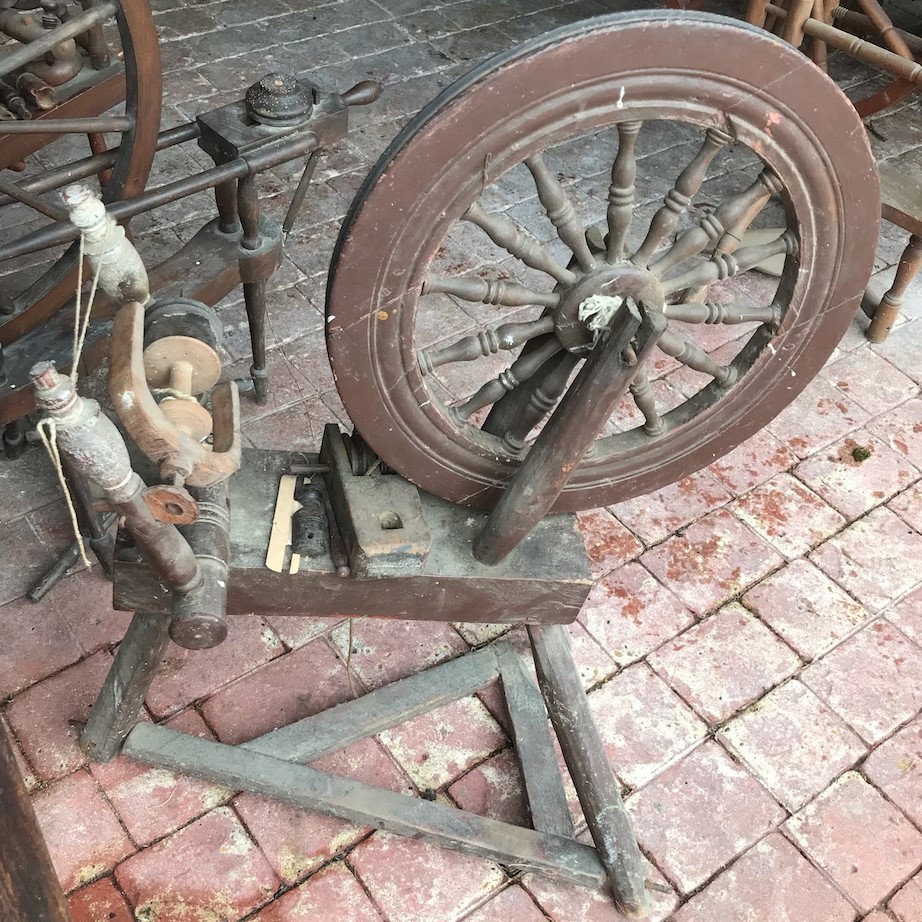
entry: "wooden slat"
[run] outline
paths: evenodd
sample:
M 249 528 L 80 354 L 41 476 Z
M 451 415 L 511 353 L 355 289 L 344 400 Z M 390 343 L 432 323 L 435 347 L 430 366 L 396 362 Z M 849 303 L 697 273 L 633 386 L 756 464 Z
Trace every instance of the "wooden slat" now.
M 14 752 L 2 725 L 0 725 L 0 918 L 5 922 L 69 922 L 70 918 L 66 901 L 54 870 L 49 853 L 16 763 Z
M 435 803 L 400 794 L 237 747 L 183 734 L 158 726 L 140 724 L 133 729 L 124 743 L 124 754 L 139 761 L 277 799 L 294 806 L 410 837 L 422 837 L 437 844 L 496 861 L 509 868 L 547 874 L 581 885 L 599 888 L 606 876 L 596 850 L 572 840 L 522 828 Z
M 509 644 L 497 645 L 501 679 L 512 726 L 514 740 L 525 785 L 533 826 L 538 831 L 565 837 L 574 837 L 575 833 L 544 704 L 540 691 L 526 669 L 521 657 Z
M 642 918 L 648 913 L 649 903 L 645 884 L 646 870 L 620 792 L 572 656 L 569 634 L 564 626 L 536 625 L 528 628 L 540 686 L 594 842 L 607 871 L 616 904 L 622 913 L 632 918 Z
M 308 762 L 471 694 L 483 688 L 499 674 L 496 657 L 493 651 L 488 648 L 440 665 L 371 692 L 360 698 L 342 703 L 324 711 L 258 737 L 242 745 L 245 749 L 291 762 Z
M 117 754 L 122 740 L 136 721 L 151 683 L 159 666 L 169 640 L 168 631 L 170 616 L 136 611 L 121 643 L 81 736 L 81 748 L 93 762 L 107 762 Z

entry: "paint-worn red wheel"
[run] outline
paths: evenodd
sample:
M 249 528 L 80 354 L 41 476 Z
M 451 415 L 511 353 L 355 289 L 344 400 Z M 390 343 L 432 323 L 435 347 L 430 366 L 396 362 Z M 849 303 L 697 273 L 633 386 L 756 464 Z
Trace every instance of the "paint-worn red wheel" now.
M 560 512 L 614 503 L 661 487 L 699 469 L 758 431 L 801 391 L 822 366 L 849 324 L 871 271 L 880 209 L 876 169 L 857 114 L 833 82 L 788 45 L 759 29 L 704 14 L 642 11 L 580 22 L 491 60 L 445 91 L 406 127 L 381 158 L 353 203 L 337 243 L 327 290 L 327 344 L 340 394 L 356 428 L 386 463 L 423 488 L 453 501 L 490 507 L 593 341 L 593 329 L 620 298 L 654 290 L 664 294 L 669 327 L 656 358 L 635 376 L 630 394 L 576 470 L 555 508 Z M 775 291 L 753 298 L 742 273 L 773 254 L 785 257 Z M 743 231 L 764 219 L 787 228 L 762 245 L 737 248 Z M 701 294 L 718 280 L 718 304 Z M 686 165 L 664 177 L 663 162 Z

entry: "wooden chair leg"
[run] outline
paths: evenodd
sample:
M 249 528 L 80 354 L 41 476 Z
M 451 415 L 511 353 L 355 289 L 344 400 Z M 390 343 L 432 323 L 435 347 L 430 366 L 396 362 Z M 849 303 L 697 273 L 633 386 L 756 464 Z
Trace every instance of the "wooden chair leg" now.
M 899 263 L 893 285 L 884 295 L 874 313 L 871 324 L 866 335 L 871 342 L 878 343 L 885 341 L 900 314 L 907 289 L 922 268 L 922 236 L 912 235 Z
M 767 12 L 766 9 L 766 0 L 750 0 L 747 10 L 746 21 L 763 29 L 766 25 Z

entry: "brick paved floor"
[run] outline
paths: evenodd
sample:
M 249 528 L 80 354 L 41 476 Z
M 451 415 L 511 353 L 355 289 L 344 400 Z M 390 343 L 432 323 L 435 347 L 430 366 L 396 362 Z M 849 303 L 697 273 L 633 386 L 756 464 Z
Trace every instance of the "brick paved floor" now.
M 654 496 L 580 516 L 597 583 L 572 633 L 582 673 L 655 879 L 661 882 L 655 917 L 691 922 L 918 922 L 922 917 L 922 406 L 922 284 L 915 285 L 900 324 L 885 345 L 869 347 L 860 316 L 819 378 L 766 430 L 708 469 Z M 87 766 L 70 723 L 84 718 L 128 619 L 108 605 L 109 587 L 96 571 L 74 573 L 38 607 L 19 598 L 68 538 L 60 501 L 44 454 L 34 446 L 20 463 L 0 463 L 0 622 L 0 717 L 17 741 L 22 768 L 77 922 L 235 922 L 239 919 L 386 922 L 609 922 L 617 917 L 603 893 L 508 874 L 496 865 L 126 762 Z M 303 69 L 334 89 L 373 75 L 388 85 L 380 104 L 355 113 L 354 131 L 322 165 L 276 281 L 270 308 L 273 394 L 269 407 L 245 406 L 247 440 L 258 447 L 313 445 L 325 421 L 345 420 L 322 349 L 324 276 L 339 222 L 367 169 L 408 116 L 483 56 L 556 26 L 634 2 L 522 0 L 430 1 L 152 0 L 164 43 L 166 126 L 232 98 L 270 66 Z M 198 655 L 172 648 L 147 704 L 150 718 L 191 733 L 236 742 L 349 697 L 345 626 L 316 619 L 237 619 L 224 646 Z M 525 801 L 500 710 L 486 693 L 321 760 L 324 768 L 400 791 L 428 794 L 501 819 L 522 819 Z M 503 633 L 474 625 L 391 625 L 356 622 L 353 682 L 366 689 L 458 655 Z M 146 216 L 135 224 L 140 250 L 151 263 L 187 238 L 210 205 L 203 196 Z M 875 118 L 873 144 L 883 158 L 922 144 L 922 102 Z M 242 302 L 233 296 L 223 304 L 230 371 L 245 370 L 247 350 Z M 675 142 L 665 141 L 641 163 L 657 199 L 674 173 Z M 875 272 L 889 280 L 906 235 L 885 226 Z M 840 60 L 833 69 L 849 93 L 862 94 L 880 78 Z M 159 176 L 179 176 L 199 163 L 194 148 L 172 151 Z M 672 366 L 659 369 L 664 393 L 688 385 Z M 289 189 L 296 166 L 265 181 L 269 192 Z M 873 453 L 860 465 L 850 452 L 860 444 Z M 459 238 L 456 256 L 477 259 Z M 719 548 L 701 564 L 702 547 Z

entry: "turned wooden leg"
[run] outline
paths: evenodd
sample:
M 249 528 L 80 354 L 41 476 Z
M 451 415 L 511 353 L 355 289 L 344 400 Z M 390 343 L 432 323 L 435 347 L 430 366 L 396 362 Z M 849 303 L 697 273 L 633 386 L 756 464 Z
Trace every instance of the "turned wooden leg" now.
M 800 47 L 804 40 L 803 26 L 812 14 L 814 6 L 814 0 L 793 0 L 788 7 L 788 14 L 781 32 L 783 38 L 795 47 Z
M 265 327 L 267 305 L 265 280 L 243 283 L 243 291 L 250 334 L 253 360 L 251 370 L 255 401 L 261 405 L 266 404 L 268 399 L 268 373 L 266 363 Z M 261 244 L 259 225 L 259 202 L 255 176 L 247 176 L 239 181 L 237 189 L 238 212 L 243 232 L 241 247 L 245 250 L 256 250 Z
M 874 313 L 871 324 L 866 335 L 871 342 L 878 343 L 885 341 L 897 319 L 904 301 L 906 291 L 913 280 L 922 268 L 922 236 L 912 235 L 899 263 L 893 285 L 884 295 Z
M 238 214 L 237 190 L 233 180 L 227 180 L 216 185 L 214 189 L 216 204 L 219 215 L 219 228 L 222 233 L 229 234 L 236 234 L 242 229 Z
M 750 0 L 747 11 L 746 17 L 746 21 L 763 29 L 766 24 L 766 0 Z

